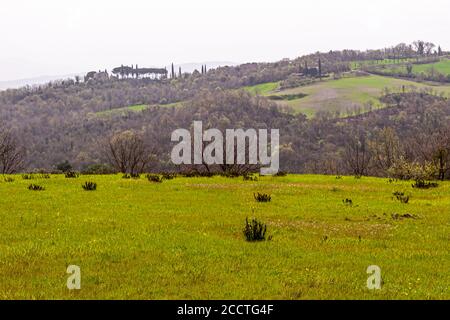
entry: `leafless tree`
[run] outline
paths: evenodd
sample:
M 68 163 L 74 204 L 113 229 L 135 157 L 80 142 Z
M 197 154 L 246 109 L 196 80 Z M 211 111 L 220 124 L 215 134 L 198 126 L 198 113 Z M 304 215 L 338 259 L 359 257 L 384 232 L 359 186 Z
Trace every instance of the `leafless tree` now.
M 401 157 L 403 152 L 400 141 L 394 129 L 388 127 L 383 129 L 376 135 L 375 139 L 368 143 L 370 148 L 371 154 L 373 154 L 373 158 L 374 166 L 383 174 Z
M 129 130 L 117 134 L 111 137 L 103 146 L 104 152 L 109 162 L 118 172 L 136 174 L 143 172 L 151 160 L 151 153 L 148 148 L 142 137 L 142 135 L 134 131 Z
M 438 179 L 443 181 L 447 174 L 450 169 L 450 128 L 439 130 L 429 139 L 429 144 L 433 148 L 432 153 L 433 159 L 438 169 Z
M 24 159 L 24 153 L 23 148 L 21 148 L 16 140 L 13 135 L 11 131 L 0 128 L 0 174 L 10 174 L 15 173 L 22 168 L 23 163 Z
M 368 144 L 367 146 L 366 138 L 362 135 L 354 135 L 353 137 L 349 137 L 346 146 L 344 155 L 344 159 L 347 166 L 350 172 L 351 172 L 356 176 L 361 176 L 366 175 L 368 170 L 369 164 L 371 159 Z

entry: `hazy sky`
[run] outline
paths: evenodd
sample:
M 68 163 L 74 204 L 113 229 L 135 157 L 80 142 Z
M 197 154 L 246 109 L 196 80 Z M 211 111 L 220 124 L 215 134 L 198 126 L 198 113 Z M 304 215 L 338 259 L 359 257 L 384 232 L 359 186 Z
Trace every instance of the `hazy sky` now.
M 420 39 L 431 41 L 450 50 L 450 0 L 380 0 L 374 1 L 352 0 L 257 0 L 102 0 L 0 0 L 0 81 L 47 75 L 57 75 L 109 68 L 116 65 L 137 63 L 141 66 L 163 66 L 172 62 L 179 63 L 211 61 L 231 61 L 235 62 L 272 61 L 321 50 L 352 48 L 358 49 L 377 48 Z

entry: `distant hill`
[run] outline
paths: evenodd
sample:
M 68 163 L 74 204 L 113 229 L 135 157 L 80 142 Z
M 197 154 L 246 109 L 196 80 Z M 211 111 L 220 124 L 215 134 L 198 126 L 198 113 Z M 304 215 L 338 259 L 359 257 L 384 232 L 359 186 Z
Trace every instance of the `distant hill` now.
M 77 75 L 81 76 L 82 79 L 87 72 L 83 72 L 79 73 L 76 73 L 60 75 L 48 75 L 44 76 L 21 79 L 10 80 L 6 81 L 0 81 L 0 90 L 13 89 L 23 87 L 28 85 L 31 86 L 35 85 L 44 84 L 52 81 L 68 79 L 69 78 L 73 78 Z M 235 66 L 239 64 L 234 62 L 224 61 L 211 61 L 207 62 L 198 62 L 178 64 L 173 65 L 177 74 L 180 66 L 183 73 L 186 72 L 191 73 L 195 70 L 201 70 L 202 65 L 206 65 L 207 69 L 215 68 L 223 66 Z M 166 66 L 167 70 L 170 70 L 171 65 Z
M 12 80 L 4 81 L 0 81 L 0 90 L 13 89 L 23 87 L 28 85 L 30 86 L 42 84 L 47 83 L 53 81 L 66 79 L 71 78 L 73 79 L 76 75 L 82 76 L 86 73 L 72 73 L 74 74 L 56 75 L 51 75 L 29 78 Z

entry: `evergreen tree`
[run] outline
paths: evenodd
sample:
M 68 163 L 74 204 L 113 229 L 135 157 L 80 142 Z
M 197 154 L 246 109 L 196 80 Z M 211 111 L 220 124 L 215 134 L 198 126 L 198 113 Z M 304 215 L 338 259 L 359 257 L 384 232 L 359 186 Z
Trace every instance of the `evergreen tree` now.
M 321 60 L 319 57 L 318 64 L 318 69 L 320 81 L 322 78 L 322 67 Z

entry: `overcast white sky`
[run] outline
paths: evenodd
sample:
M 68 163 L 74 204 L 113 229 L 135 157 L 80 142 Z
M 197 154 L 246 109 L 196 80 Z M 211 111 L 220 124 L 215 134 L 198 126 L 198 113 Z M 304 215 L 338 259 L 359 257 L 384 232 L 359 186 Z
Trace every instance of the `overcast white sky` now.
M 109 68 L 117 65 L 137 63 L 141 66 L 163 66 L 172 62 L 179 63 L 211 61 L 231 61 L 235 62 L 272 61 L 321 50 L 352 48 L 359 49 L 378 48 L 419 39 L 431 41 L 450 50 L 450 0 L 379 0 L 375 1 L 351 0 L 257 0 L 71 0 L 0 0 L 0 81 L 47 75 L 67 74 Z

